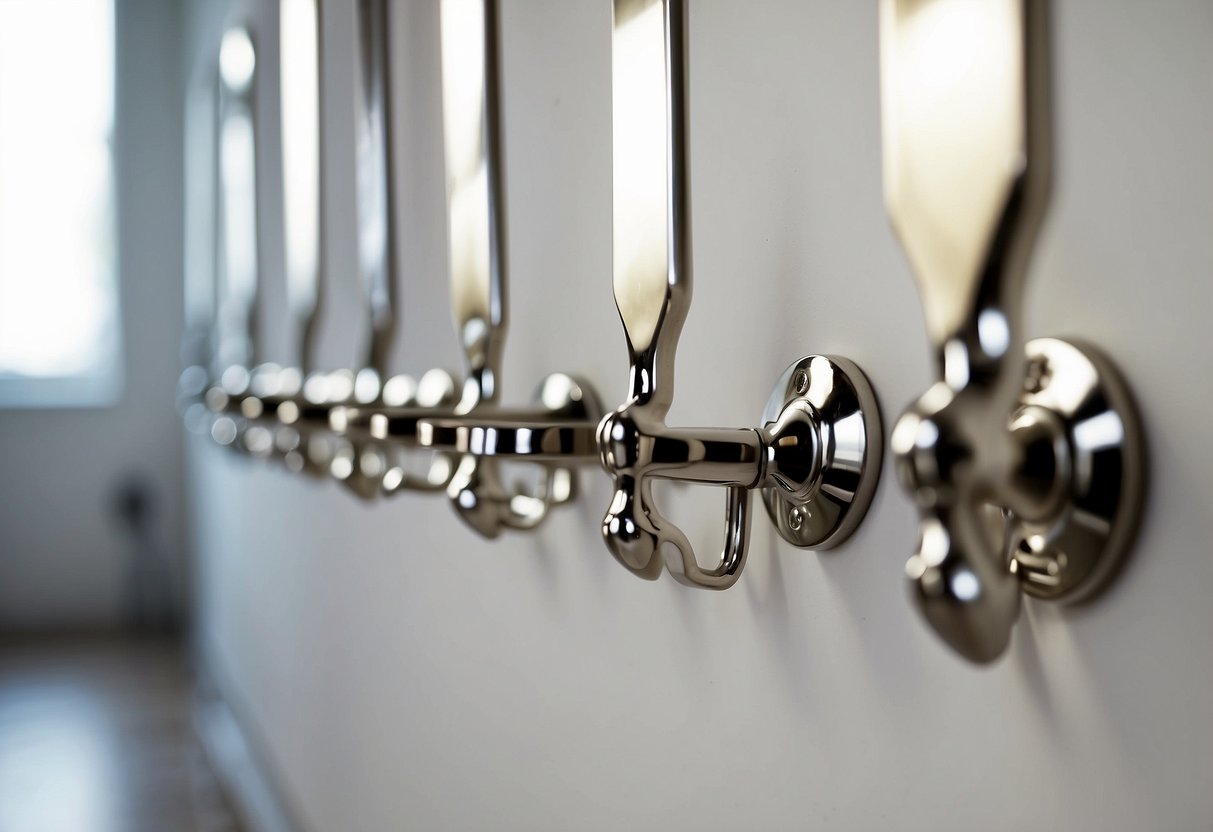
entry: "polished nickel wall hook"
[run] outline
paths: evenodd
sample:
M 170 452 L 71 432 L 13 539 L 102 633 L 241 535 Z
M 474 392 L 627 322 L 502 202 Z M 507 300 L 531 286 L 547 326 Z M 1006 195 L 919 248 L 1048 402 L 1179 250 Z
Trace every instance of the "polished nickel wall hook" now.
M 322 154 L 324 146 L 323 125 L 322 78 L 324 60 L 320 0 L 279 0 L 281 141 L 283 176 L 283 218 L 287 300 L 298 364 L 294 367 L 263 366 L 254 371 L 242 408 L 273 436 L 269 455 L 280 458 L 289 469 L 318 477 L 328 475 L 335 444 L 314 418 L 307 418 L 322 404 L 305 398 L 305 390 L 315 390 L 318 375 L 316 355 L 317 327 L 326 291 L 323 278 L 324 247 Z
M 902 417 L 891 436 L 899 474 L 920 510 L 920 548 L 907 565 L 914 600 L 931 626 L 960 654 L 976 662 L 992 661 L 1006 649 L 1023 593 L 1050 600 L 1079 599 L 1100 588 L 1127 550 L 1138 519 L 1143 477 L 1143 444 L 1130 395 L 1111 362 L 1091 346 L 1050 338 L 1022 341 L 1022 280 L 1046 202 L 1050 176 L 1046 4 L 1045 0 L 882 0 L 881 21 L 885 192 L 889 214 L 916 275 L 940 380 Z
M 287 300 L 299 364 L 285 367 L 270 363 L 255 364 L 220 355 L 220 378 L 207 392 L 208 405 L 219 413 L 211 433 L 254 456 L 280 459 L 289 469 L 327 478 L 336 446 L 326 424 L 330 401 L 316 395 L 353 387 L 351 372 L 329 374 L 315 370 L 316 323 L 324 296 L 322 274 L 323 246 L 321 152 L 322 148 L 321 85 L 322 51 L 319 0 L 281 0 L 279 7 L 283 186 Z M 226 217 L 229 203 L 239 209 L 256 201 L 257 193 L 252 181 L 244 191 L 232 192 L 223 156 L 239 151 L 240 146 L 220 138 L 220 209 Z M 262 240 L 247 220 L 236 227 L 248 241 L 233 248 L 225 235 L 234 215 L 220 224 L 219 263 L 251 250 L 253 263 Z M 256 340 L 252 325 L 257 315 L 251 314 L 245 333 L 251 349 Z M 221 118 L 221 131 L 226 131 L 227 114 Z
M 386 369 L 391 345 L 396 332 L 398 297 L 396 282 L 398 255 L 394 225 L 400 197 L 397 192 L 390 59 L 389 0 L 359 0 L 357 7 L 360 97 L 357 142 L 357 181 L 359 228 L 358 252 L 369 326 L 365 366 L 357 375 L 352 398 L 332 409 L 326 423 L 342 440 L 332 459 L 332 473 L 364 498 L 407 491 L 431 491 L 443 489 L 453 473 L 452 460 L 446 455 L 432 453 L 426 469 L 416 474 L 399 456 L 416 443 L 388 443 L 371 435 L 368 415 L 384 407 L 423 412 L 449 412 L 456 400 L 456 382 L 445 370 L 431 369 L 418 382 L 406 374 L 387 378 Z
M 338 479 L 364 500 L 400 489 L 433 490 L 443 487 L 453 468 L 449 459 L 434 457 L 427 472 L 414 474 L 395 462 L 398 450 L 357 429 L 357 411 L 380 406 L 429 407 L 447 413 L 455 400 L 455 383 L 445 371 L 431 370 L 419 382 L 406 375 L 384 378 L 396 321 L 395 252 L 391 229 L 396 196 L 392 177 L 387 4 L 382 0 L 360 0 L 357 7 L 360 57 L 357 156 L 359 212 L 359 268 L 368 325 L 368 340 L 362 370 L 315 371 L 316 322 L 323 297 L 322 149 L 321 86 L 322 45 L 319 0 L 280 0 L 284 196 L 288 302 L 297 333 L 301 363 L 299 368 L 265 364 L 245 373 L 238 365 L 224 373 L 229 382 L 212 391 L 221 406 L 241 419 L 243 444 L 254 455 L 280 457 L 290 469 Z
M 277 424 L 278 411 L 290 413 L 304 409 L 304 379 L 313 362 L 314 322 L 320 305 L 320 124 L 319 95 L 320 61 L 317 0 L 281 0 L 281 23 L 284 192 L 288 301 L 295 326 L 300 362 L 295 368 L 268 363 L 254 364 L 256 300 L 259 296 L 258 253 L 262 243 L 256 221 L 258 197 L 254 172 L 248 165 L 256 158 L 256 118 L 252 106 L 236 107 L 235 103 L 251 97 L 254 86 L 255 54 L 244 47 L 239 29 L 225 35 L 220 54 L 219 134 L 217 143 L 219 220 L 216 238 L 217 284 L 222 297 L 234 274 L 247 274 L 253 300 L 238 331 L 245 345 L 238 352 L 217 350 L 216 379 L 204 396 L 214 416 L 211 432 L 215 439 L 258 457 L 279 457 L 292 469 L 327 475 L 330 446 L 325 437 L 299 426 Z M 247 78 L 235 84 L 227 78 L 233 67 L 246 67 Z M 247 117 L 247 130 L 239 126 Z
M 746 559 L 751 491 L 761 488 L 769 515 L 784 538 L 797 546 L 823 549 L 839 544 L 856 529 L 870 502 L 880 471 L 881 429 L 877 401 L 863 373 L 848 359 L 822 355 L 809 355 L 792 364 L 779 379 L 757 429 L 671 429 L 664 422 L 673 397 L 674 350 L 691 301 L 691 256 L 687 97 L 687 3 L 683 0 L 615 0 L 613 47 L 614 152 L 614 294 L 628 341 L 631 371 L 628 402 L 602 420 L 597 438 L 601 460 L 617 489 L 601 529 L 608 547 L 623 565 L 643 578 L 657 579 L 664 563 L 680 583 L 722 590 L 737 581 Z M 653 477 L 722 486 L 726 489 L 726 541 L 718 565 L 702 568 L 685 534 L 660 514 L 650 493 Z
M 575 474 L 569 464 L 577 458 L 558 443 L 507 447 L 504 438 L 550 436 L 562 428 L 591 430 L 601 412 L 594 394 L 586 383 L 558 373 L 542 381 L 534 410 L 508 410 L 499 405 L 501 365 L 507 326 L 506 224 L 502 160 L 498 0 L 443 0 L 441 10 L 445 154 L 448 184 L 448 231 L 452 300 L 457 331 L 469 369 L 461 401 L 450 418 L 429 418 L 413 425 L 421 446 L 463 454 L 447 490 L 453 506 L 465 522 L 482 534 L 493 538 L 503 529 L 529 530 L 544 520 L 550 508 L 570 501 L 575 495 Z M 506 488 L 502 482 L 498 462 L 505 456 L 541 462 L 543 480 L 536 494 Z M 386 418 L 380 427 L 393 434 L 402 426 Z M 550 451 L 542 458 L 531 451 Z
M 212 437 L 220 444 L 239 450 L 249 450 L 246 434 L 248 423 L 239 409 L 239 400 L 247 392 L 251 376 L 248 369 L 256 359 L 259 296 L 259 233 L 256 176 L 258 158 L 255 99 L 257 50 L 249 30 L 237 25 L 225 31 L 220 46 L 216 94 L 218 119 L 216 125 L 215 326 L 211 375 L 213 382 L 206 388 L 202 398 L 213 415 L 209 427 Z
M 453 313 L 467 371 L 460 399 L 440 407 L 358 407 L 334 413 L 334 425 L 345 431 L 357 430 L 389 443 L 436 451 L 438 461 L 450 464 L 449 477 L 430 480 L 446 490 L 458 514 L 479 533 L 494 538 L 504 529 L 530 529 L 542 522 L 550 508 L 573 499 L 576 483 L 565 446 L 551 438 L 561 431 L 581 430 L 581 460 L 601 410 L 587 385 L 561 373 L 550 376 L 541 384 L 536 407 L 528 410 L 508 410 L 498 406 L 502 357 L 507 321 L 504 197 L 501 163 L 497 0 L 443 0 L 441 10 L 444 140 L 448 190 L 448 249 Z M 501 458 L 524 459 L 542 465 L 543 480 L 536 494 L 505 488 L 498 465 Z M 543 439 L 532 447 L 529 437 Z

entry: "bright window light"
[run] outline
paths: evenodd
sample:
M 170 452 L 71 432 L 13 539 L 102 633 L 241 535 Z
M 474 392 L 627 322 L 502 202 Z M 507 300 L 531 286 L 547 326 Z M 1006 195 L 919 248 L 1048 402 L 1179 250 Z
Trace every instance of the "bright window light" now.
M 112 0 L 0 0 L 0 405 L 54 406 L 93 405 L 116 399 L 120 383 L 120 337 L 114 251 L 112 136 L 114 39 Z

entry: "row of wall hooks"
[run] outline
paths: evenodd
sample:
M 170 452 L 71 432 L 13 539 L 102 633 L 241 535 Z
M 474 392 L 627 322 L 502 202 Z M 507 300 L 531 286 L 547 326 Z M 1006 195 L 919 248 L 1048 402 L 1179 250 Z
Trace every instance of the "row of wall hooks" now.
M 537 527 L 551 510 L 574 499 L 579 465 L 605 470 L 615 490 L 600 529 L 607 548 L 626 569 L 651 580 L 667 571 L 682 584 L 723 590 L 736 582 L 745 564 L 755 489 L 781 538 L 800 548 L 825 549 L 846 541 L 865 516 L 879 481 L 884 431 L 875 394 L 860 367 L 842 356 L 810 354 L 796 359 L 779 375 L 756 427 L 678 429 L 665 423 L 673 398 L 675 350 L 691 301 L 687 0 L 613 0 L 613 287 L 630 359 L 627 394 L 620 406 L 605 412 L 588 381 L 560 372 L 541 380 L 531 409 L 499 405 L 508 310 L 502 165 L 498 0 L 441 0 L 443 111 L 451 304 L 464 361 L 463 382 L 438 369 L 415 378 L 387 373 L 387 355 L 396 330 L 395 149 L 391 134 L 389 0 L 357 0 L 359 73 L 357 176 L 360 273 L 369 335 L 363 367 L 329 372 L 314 367 L 316 314 L 322 302 L 321 79 L 324 52 L 318 0 L 280 0 L 285 230 L 290 307 L 300 349 L 297 368 L 256 362 L 256 204 L 255 45 L 246 28 L 229 29 L 220 48 L 216 113 L 216 311 L 181 388 L 187 423 L 245 454 L 276 459 L 295 472 L 337 479 L 365 500 L 403 492 L 444 492 L 463 521 L 485 537 Z M 884 173 L 888 212 L 917 277 L 940 378 L 892 429 L 891 444 L 901 481 L 920 511 L 920 546 L 907 565 L 913 598 L 928 622 L 960 655 L 984 663 L 1005 651 L 1023 592 L 1047 599 L 1082 598 L 1105 584 L 1131 543 L 1142 496 L 1143 442 L 1130 395 L 1110 362 L 1091 346 L 1049 338 L 1023 342 L 1020 325 L 1024 273 L 1050 183 L 1046 0 L 881 0 Z M 725 493 L 724 539 L 718 561 L 704 567 L 682 530 L 660 511 L 651 487 L 657 478 L 717 486 Z M 502 462 L 534 464 L 542 475 L 533 491 L 504 485 Z

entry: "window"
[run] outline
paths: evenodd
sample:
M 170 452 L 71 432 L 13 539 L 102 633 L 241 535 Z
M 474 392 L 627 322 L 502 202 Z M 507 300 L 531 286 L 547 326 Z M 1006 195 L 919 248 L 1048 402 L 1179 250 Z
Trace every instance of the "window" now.
M 0 0 L 0 406 L 75 406 L 103 404 L 117 399 L 121 382 L 120 337 L 114 243 L 115 238 L 112 152 L 114 48 L 112 0 Z

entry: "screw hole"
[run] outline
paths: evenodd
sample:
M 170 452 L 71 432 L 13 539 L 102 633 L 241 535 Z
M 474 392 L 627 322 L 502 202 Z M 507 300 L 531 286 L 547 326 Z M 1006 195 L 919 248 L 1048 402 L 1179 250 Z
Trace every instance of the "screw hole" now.
M 805 393 L 808 387 L 808 375 L 806 371 L 802 369 L 798 369 L 793 376 L 793 388 L 797 394 L 801 394 Z

